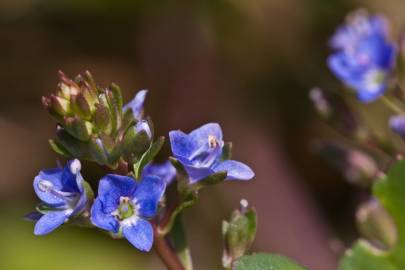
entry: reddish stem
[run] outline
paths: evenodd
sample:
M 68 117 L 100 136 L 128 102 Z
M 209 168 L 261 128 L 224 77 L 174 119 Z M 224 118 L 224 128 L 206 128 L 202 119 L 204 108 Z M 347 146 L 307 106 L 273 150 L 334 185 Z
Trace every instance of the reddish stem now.
M 156 252 L 166 267 L 170 270 L 184 270 L 184 268 L 177 255 L 164 236 L 160 236 L 157 231 L 157 226 L 154 225 L 154 248 Z

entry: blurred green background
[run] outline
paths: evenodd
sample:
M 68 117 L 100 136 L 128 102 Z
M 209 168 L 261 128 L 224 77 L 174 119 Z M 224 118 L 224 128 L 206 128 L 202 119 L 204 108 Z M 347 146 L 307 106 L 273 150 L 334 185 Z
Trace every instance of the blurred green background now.
M 92 230 L 67 227 L 43 237 L 33 237 L 33 225 L 21 217 L 32 210 L 37 200 L 32 189 L 32 180 L 40 169 L 53 167 L 58 156 L 48 148 L 47 140 L 53 137 L 55 125 L 42 108 L 40 98 L 56 90 L 58 69 L 72 76 L 89 69 L 100 84 L 107 86 L 112 80 L 121 86 L 128 101 L 138 89 L 150 89 L 146 107 L 147 113 L 153 118 L 157 134 L 166 135 L 170 129 L 191 130 L 206 122 L 221 122 L 226 140 L 234 142 L 234 157 L 252 166 L 257 176 L 252 183 L 228 183 L 203 191 L 199 203 L 185 214 L 196 269 L 220 269 L 221 249 L 221 221 L 227 218 L 243 197 L 247 199 L 259 212 L 259 231 L 253 250 L 280 253 L 291 257 L 314 270 L 331 270 L 336 268 L 337 259 L 356 236 L 353 214 L 362 192 L 353 188 L 309 150 L 310 142 L 326 133 L 314 114 L 307 99 L 308 89 L 315 85 L 332 89 L 340 84 L 328 71 L 324 61 L 328 53 L 327 40 L 348 11 L 360 7 L 385 14 L 391 22 L 395 33 L 403 29 L 405 2 L 400 0 L 372 1 L 302 0 L 217 0 L 193 1 L 98 0 L 0 0 L 0 148 L 2 152 L 0 159 L 0 269 L 10 270 L 41 269 L 164 269 L 154 253 L 141 254 L 124 241 L 110 239 L 106 234 Z M 95 183 L 103 172 L 94 165 L 84 164 L 83 174 L 88 181 Z M 167 144 L 159 159 L 170 154 Z

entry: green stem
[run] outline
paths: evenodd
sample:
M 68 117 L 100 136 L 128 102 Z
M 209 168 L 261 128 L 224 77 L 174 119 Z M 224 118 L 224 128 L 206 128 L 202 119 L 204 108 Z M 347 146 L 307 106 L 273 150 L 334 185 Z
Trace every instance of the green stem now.
M 190 195 L 192 196 L 186 199 L 178 205 L 167 215 L 167 219 L 162 221 L 162 223 L 158 226 L 157 230 L 158 234 L 164 236 L 168 234 L 171 231 L 174 224 L 178 215 L 185 209 L 194 205 L 196 201 L 196 197 L 192 195 Z
M 386 96 L 382 96 L 381 99 L 384 104 L 396 113 L 400 114 L 404 114 L 404 110 L 399 106 L 395 103 L 396 102 L 390 99 L 390 98 Z
M 176 218 L 173 225 L 172 229 L 170 233 L 170 237 L 172 240 L 174 248 L 179 258 L 183 265 L 185 270 L 193 270 L 192 260 L 189 248 L 187 242 L 186 236 L 184 228 L 181 214 L 179 214 Z

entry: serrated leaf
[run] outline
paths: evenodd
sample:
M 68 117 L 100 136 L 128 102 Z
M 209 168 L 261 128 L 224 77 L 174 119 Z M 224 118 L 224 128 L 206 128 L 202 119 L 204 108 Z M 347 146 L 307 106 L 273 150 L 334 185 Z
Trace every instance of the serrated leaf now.
M 244 256 L 237 260 L 233 265 L 232 269 L 235 270 L 306 270 L 306 268 L 300 266 L 294 262 L 287 258 L 282 256 L 262 253 Z
M 400 270 L 405 269 L 405 196 L 405 160 L 400 160 L 390 168 L 387 175 L 374 183 L 373 188 L 373 194 L 379 201 L 392 217 L 396 225 L 397 241 L 389 250 L 381 250 L 371 245 L 366 240 L 359 240 L 352 249 L 347 252 L 340 264 L 339 270 Z

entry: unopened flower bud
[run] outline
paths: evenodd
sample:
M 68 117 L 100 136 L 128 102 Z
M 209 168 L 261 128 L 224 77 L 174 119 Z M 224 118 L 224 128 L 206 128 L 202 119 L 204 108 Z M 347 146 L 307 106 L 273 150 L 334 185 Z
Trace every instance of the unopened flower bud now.
M 248 209 L 248 204 L 244 198 L 241 202 L 241 209 L 233 212 L 230 221 L 223 221 L 222 232 L 224 243 L 224 248 L 222 261 L 224 268 L 229 268 L 232 262 L 243 256 L 253 243 L 256 234 L 257 224 L 256 213 L 254 209 Z
M 365 187 L 370 186 L 377 175 L 379 169 L 375 159 L 366 153 L 358 149 L 352 149 L 342 144 L 335 142 L 321 142 L 316 144 L 315 151 L 319 153 L 323 157 L 334 167 L 341 172 L 350 183 Z
M 108 135 L 111 131 L 111 120 L 108 108 L 100 104 L 96 104 L 96 108 L 94 118 L 94 122 L 97 129 L 101 131 L 106 132 Z
M 72 110 L 73 108 L 74 113 L 78 115 L 86 120 L 90 120 L 91 118 L 91 112 L 90 105 L 82 93 L 79 93 L 79 94 L 71 96 Z
M 53 95 L 52 94 L 49 98 L 50 103 L 50 107 L 53 111 L 62 116 L 65 115 L 69 114 L 71 110 L 70 109 L 70 102 L 67 100 L 61 97 Z
M 82 141 L 88 141 L 92 132 L 92 124 L 77 117 L 66 117 L 64 123 L 66 130 L 73 136 L 78 139 Z
M 394 246 L 398 239 L 397 230 L 394 222 L 390 214 L 383 207 L 377 200 L 373 199 L 361 205 L 356 214 L 357 222 L 359 230 L 363 236 L 367 238 L 370 242 L 374 244 L 378 247 L 384 249 L 388 249 Z
M 316 110 L 321 116 L 326 118 L 330 117 L 332 112 L 331 109 L 332 109 L 329 102 L 326 97 L 324 92 L 319 88 L 314 88 L 310 90 L 309 96 Z

